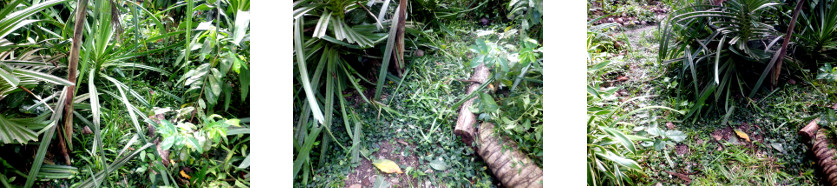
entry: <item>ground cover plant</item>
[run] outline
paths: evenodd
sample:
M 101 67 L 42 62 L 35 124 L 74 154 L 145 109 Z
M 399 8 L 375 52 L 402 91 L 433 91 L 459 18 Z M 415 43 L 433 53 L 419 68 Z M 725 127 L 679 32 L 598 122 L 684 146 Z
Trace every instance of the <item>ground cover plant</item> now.
M 0 147 L 1 153 L 0 184 L 4 187 L 96 187 L 100 186 L 115 187 L 137 186 L 142 187 L 249 187 L 249 0 L 170 1 L 70 0 L 32 1 L 17 0 L 0 2 L 0 78 Z
M 294 169 L 294 187 L 494 187 L 503 186 L 488 165 L 475 151 L 472 145 L 465 144 L 453 131 L 460 110 L 467 99 L 478 98 L 477 105 L 468 108 L 479 112 L 480 121 L 496 123 L 499 127 L 495 133 L 519 144 L 503 150 L 520 150 L 541 169 L 543 161 L 543 122 L 542 1 L 435 1 L 431 0 L 403 1 L 323 1 L 294 1 Z M 477 94 L 467 96 L 465 89 L 474 81 L 468 80 L 477 65 L 491 66 L 492 77 Z
M 588 78 L 588 156 L 587 185 L 829 185 L 818 161 L 811 152 L 811 141 L 796 133 L 818 117 L 818 123 L 830 136 L 835 102 L 833 69 L 830 57 L 830 11 L 833 1 L 804 1 L 794 20 L 797 1 L 777 1 L 729 0 L 725 1 L 686 1 L 662 2 L 673 9 L 664 21 L 654 26 L 632 27 L 596 22 L 607 17 L 588 17 Z M 776 66 L 782 61 L 785 66 Z M 786 38 L 791 42 L 783 44 Z

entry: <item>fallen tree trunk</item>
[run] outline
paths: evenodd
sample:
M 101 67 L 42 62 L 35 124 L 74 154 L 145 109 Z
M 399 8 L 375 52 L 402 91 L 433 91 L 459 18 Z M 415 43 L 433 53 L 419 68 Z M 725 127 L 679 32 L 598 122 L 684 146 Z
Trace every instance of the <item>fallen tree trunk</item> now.
M 831 139 L 829 139 L 823 130 L 821 130 L 817 123 L 820 119 L 818 118 L 813 120 L 798 132 L 803 138 L 806 143 L 811 145 L 811 149 L 817 162 L 821 168 L 822 171 L 825 175 L 825 179 L 829 184 L 833 186 L 837 185 L 837 161 L 834 156 L 836 150 L 827 146 L 831 143 Z
M 476 117 L 468 108 L 472 105 L 475 97 L 465 102 L 461 107 L 459 116 L 454 131 L 463 141 L 467 145 L 475 147 L 476 152 L 488 165 L 495 177 L 497 177 L 505 187 L 543 187 L 543 170 L 539 167 L 518 148 L 516 143 L 504 136 L 495 134 L 494 125 L 490 123 L 482 123 L 479 127 L 479 133 L 475 126 L 477 122 Z M 487 80 L 489 73 L 489 69 L 482 64 L 475 68 L 470 80 L 472 83 L 466 90 L 468 95 L 476 91 Z
M 479 134 L 477 142 L 477 152 L 483 159 L 492 171 L 495 176 L 501 181 L 504 186 L 509 187 L 543 187 L 543 170 L 535 164 L 532 160 L 519 150 L 516 143 L 504 136 L 496 135 L 494 129 L 494 125 L 486 122 L 481 124 L 479 128 Z
M 476 117 L 468 108 L 473 105 L 473 102 L 476 98 L 476 96 L 466 101 L 461 107 L 460 111 L 454 131 L 455 134 L 460 136 L 464 143 L 470 146 L 473 142 L 474 135 L 476 135 L 476 130 L 474 126 L 476 123 Z M 474 92 L 479 88 L 482 83 L 486 82 L 489 75 L 489 69 L 483 65 L 478 65 L 474 70 L 474 72 L 469 79 L 471 82 L 466 91 L 466 95 L 469 95 Z

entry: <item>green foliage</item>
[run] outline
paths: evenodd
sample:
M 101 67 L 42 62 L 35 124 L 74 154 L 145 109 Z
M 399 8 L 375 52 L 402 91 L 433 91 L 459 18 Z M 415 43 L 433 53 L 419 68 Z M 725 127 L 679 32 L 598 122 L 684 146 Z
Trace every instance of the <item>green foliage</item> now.
M 294 3 L 294 82 L 295 88 L 302 87 L 294 95 L 295 106 L 294 147 L 294 180 L 300 180 L 305 186 L 313 170 L 319 169 L 311 164 L 324 164 L 329 144 L 342 134 L 331 130 L 337 128 L 334 114 L 336 110 L 335 106 L 339 107 L 346 133 L 351 139 L 352 144 L 336 143 L 339 147 L 352 156 L 351 161 L 355 162 L 359 161 L 359 156 L 362 124 L 356 117 L 348 115 L 356 113 L 346 103 L 342 93 L 352 87 L 366 103 L 381 109 L 389 109 L 376 101 L 381 94 L 388 72 L 388 67 L 394 47 L 396 26 L 395 14 L 388 1 L 383 2 L 381 6 L 376 2 L 365 5 L 351 1 L 332 1 L 321 3 L 306 1 L 299 1 Z M 369 69 L 368 54 L 380 54 L 384 57 L 380 69 L 376 87 L 375 98 L 367 98 L 364 91 L 368 88 L 361 86 L 362 82 L 372 84 L 360 70 Z M 312 162 L 310 156 L 319 148 L 320 160 Z M 389 30 L 385 31 L 383 25 L 388 22 Z M 309 27 L 314 27 L 314 31 L 302 31 Z M 379 45 L 386 39 L 386 46 Z M 372 11 L 380 12 L 377 17 Z M 326 134 L 319 138 L 323 130 Z M 387 20 L 385 15 L 391 15 Z
M 494 73 L 488 79 L 494 80 L 499 87 L 509 87 L 514 88 L 528 73 L 541 73 L 540 76 L 529 77 L 525 80 L 534 80 L 534 78 L 542 77 L 542 58 L 541 60 L 542 49 L 537 41 L 524 36 L 519 41 L 519 46 L 514 45 L 514 34 L 518 31 L 514 30 L 508 30 L 505 32 L 496 34 L 491 31 L 483 31 L 482 35 L 488 35 L 490 37 L 496 35 L 498 36 L 497 42 L 493 42 L 482 39 L 477 39 L 471 47 L 470 51 L 476 56 L 464 65 L 474 68 L 480 65 L 484 65 Z M 530 70 L 533 66 L 535 68 Z
M 604 88 L 601 78 L 610 71 L 608 67 L 613 62 L 613 58 L 601 53 L 607 53 L 596 49 L 603 40 L 596 38 L 601 32 L 601 28 L 610 26 L 588 26 L 587 91 L 587 158 L 586 162 L 587 185 L 636 185 L 640 183 L 642 177 L 646 176 L 644 168 L 635 160 L 648 150 L 648 143 L 652 143 L 656 150 L 659 150 L 672 140 L 678 142 L 686 138 L 681 131 L 664 131 L 656 127 L 653 122 L 641 121 L 640 126 L 630 129 L 634 124 L 629 121 L 630 117 L 641 112 L 648 112 L 654 109 L 662 109 L 679 113 L 683 113 L 672 108 L 661 106 L 645 106 L 631 110 L 628 105 L 649 97 L 644 96 L 627 99 L 622 99 L 616 94 L 620 87 L 612 87 Z M 635 142 L 640 142 L 641 148 Z
M 536 36 L 542 41 L 542 23 L 541 23 L 543 12 L 543 0 L 511 0 L 508 4 L 507 8 L 509 11 L 507 18 L 513 20 L 519 24 L 520 24 L 521 34 L 529 36 Z M 528 32 L 534 28 L 534 32 Z M 528 35 L 530 33 L 533 35 Z
M 248 98 L 249 86 L 249 30 L 250 14 L 248 6 L 237 6 L 237 1 L 221 4 L 222 1 L 215 1 L 215 4 L 205 3 L 194 10 L 215 12 L 215 15 L 209 15 L 205 21 L 199 23 L 195 29 L 197 31 L 187 44 L 192 45 L 182 53 L 178 59 L 181 68 L 188 67 L 188 71 L 179 78 L 177 83 L 188 87 L 185 97 L 187 101 L 195 101 L 191 104 L 197 108 L 199 113 L 211 113 L 223 106 L 223 110 L 227 111 L 233 101 L 237 100 L 239 104 L 244 104 Z M 219 16 L 222 12 L 226 16 Z M 190 53 L 194 50 L 198 53 Z M 187 27 L 192 26 L 187 23 Z
M 521 150 L 534 160 L 537 165 L 542 166 L 543 162 L 543 96 L 542 87 L 533 88 L 523 87 L 523 89 L 513 92 L 509 97 L 499 98 L 499 106 L 492 96 L 486 93 L 482 93 L 473 104 L 479 104 L 472 106 L 470 110 L 474 113 L 479 115 L 480 120 L 493 122 L 498 125 L 498 130 L 503 135 L 508 135 L 510 139 L 516 142 Z
M 78 31 L 84 37 L 73 40 L 74 13 L 80 2 L 63 0 L 29 2 L 18 0 L 0 3 L 0 93 L 0 124 L 0 130 L 15 130 L 15 135 L 0 131 L 0 140 L 5 144 L 30 144 L 34 141 L 40 141 L 33 162 L 12 168 L 29 168 L 29 174 L 0 171 L 0 186 L 50 186 L 52 182 L 81 187 L 170 186 L 185 186 L 234 185 L 244 187 L 249 186 L 249 147 L 247 118 L 220 118 L 249 116 L 248 94 L 249 84 L 249 0 L 214 1 L 148 2 L 93 0 L 81 5 L 89 7 L 87 16 L 77 22 L 87 26 Z M 198 107 L 193 91 L 184 91 L 175 81 L 185 73 L 201 64 L 175 63 L 179 50 L 185 51 L 184 38 L 211 44 L 205 48 L 194 48 L 202 52 L 211 48 L 214 56 L 198 53 L 180 58 L 188 60 L 202 60 L 220 73 L 206 75 L 216 76 L 210 90 L 220 100 L 208 101 L 223 104 L 214 109 L 201 108 L 194 113 L 170 123 L 189 128 L 168 136 L 190 141 L 200 139 L 202 153 L 190 156 L 201 163 L 190 163 L 174 166 L 163 166 L 162 157 L 155 149 L 154 137 L 148 127 L 160 126 L 146 115 L 156 106 L 179 106 L 194 109 Z M 72 135 L 65 135 L 72 164 L 64 164 L 57 153 L 48 155 L 47 148 L 59 146 L 51 141 L 56 132 L 63 133 L 63 125 L 57 125 L 62 118 L 66 98 L 74 96 L 72 114 L 74 114 L 73 129 L 92 128 L 94 134 L 86 135 L 78 131 Z M 66 75 L 70 44 L 74 40 L 81 40 L 81 47 L 77 80 L 69 81 L 54 75 Z M 183 37 L 186 32 L 195 29 L 190 24 L 174 25 L 193 16 L 209 12 L 217 17 L 201 16 L 197 21 L 215 20 L 210 28 L 199 28 L 194 37 Z M 192 183 L 184 183 L 175 179 L 187 164 L 201 167 L 203 171 L 192 173 Z M 18 160 L 22 151 L 6 152 L 0 157 Z M 172 149 L 191 146 L 182 142 L 172 142 Z M 74 83 L 76 87 L 71 93 L 66 87 Z M 59 165 L 46 165 L 47 159 Z M 185 6 L 195 3 L 199 6 Z
M 817 73 L 816 79 L 824 80 L 829 81 L 837 81 L 837 67 L 833 67 L 828 63 L 818 69 L 818 75 Z
M 169 121 L 165 119 L 161 120 L 159 125 L 156 130 L 162 138 L 161 146 L 163 150 L 171 150 L 173 153 L 180 154 L 180 160 L 184 161 L 188 160 L 192 152 L 199 155 L 217 146 L 222 138 L 226 142 L 227 128 L 231 126 L 239 126 L 239 119 L 226 119 L 216 114 L 204 118 L 205 125 L 196 125 L 186 121 L 186 116 L 194 111 L 193 107 L 188 107 L 175 111 L 164 109 L 158 110 L 154 113 L 163 114 L 167 112 L 175 112 L 177 115 Z
M 651 139 L 647 141 L 642 141 L 640 145 L 644 147 L 652 147 L 658 151 L 662 150 L 669 146 L 673 147 L 675 143 L 681 142 L 688 136 L 681 131 L 675 130 L 664 130 L 654 125 L 649 127 L 641 126 L 634 128 L 634 131 L 638 131 L 636 135 L 644 137 Z
M 770 59 L 774 46 L 780 37 L 770 37 L 779 35 L 769 23 L 777 18 L 770 16 L 779 4 L 769 0 L 732 0 L 724 2 L 724 6 L 714 6 L 703 3 L 696 3 L 677 11 L 671 15 L 665 24 L 658 27 L 661 34 L 659 56 L 658 60 L 661 64 L 675 62 L 668 65 L 672 73 L 677 75 L 680 84 L 676 92 L 681 101 L 695 102 L 686 116 L 696 118 L 703 112 L 707 114 L 715 109 L 720 109 L 727 113 L 731 113 L 730 93 L 739 92 L 743 95 L 751 97 L 758 91 L 764 80 L 774 65 L 766 62 Z M 760 76 L 756 83 L 749 82 L 745 77 Z M 766 45 L 753 45 L 757 43 Z M 749 91 L 749 95 L 743 94 Z
M 837 57 L 837 4 L 832 0 L 818 0 L 809 2 L 809 9 L 800 11 L 800 18 L 797 25 L 801 27 L 796 27 L 794 35 L 797 40 L 800 51 L 796 53 L 802 57 L 806 57 L 813 60 L 832 61 Z

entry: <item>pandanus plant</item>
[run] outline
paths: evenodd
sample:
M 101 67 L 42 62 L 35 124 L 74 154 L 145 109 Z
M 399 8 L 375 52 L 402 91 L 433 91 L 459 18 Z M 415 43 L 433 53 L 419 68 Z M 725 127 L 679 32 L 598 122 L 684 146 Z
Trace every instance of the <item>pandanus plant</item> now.
M 698 117 L 701 112 L 710 113 L 712 109 L 719 108 L 731 114 L 732 104 L 729 100 L 736 90 L 743 96 L 747 96 L 744 92 L 750 90 L 750 96 L 754 95 L 774 65 L 766 63 L 774 53 L 777 42 L 782 38 L 772 25 L 768 25 L 769 19 L 768 14 L 781 4 L 771 0 L 729 0 L 720 5 L 715 5 L 699 2 L 677 11 L 670 16 L 665 24 L 660 26 L 660 42 L 659 63 L 681 62 L 680 66 L 676 71 L 681 84 L 677 94 L 681 99 L 685 95 L 691 95 L 688 100 L 693 104 L 686 117 Z M 746 75 L 752 67 L 761 67 L 764 69 L 755 85 L 746 83 Z M 704 109 L 706 103 L 711 104 L 709 110 Z
M 385 105 L 379 102 L 385 79 L 395 78 L 388 73 L 391 59 L 395 61 L 396 70 L 404 67 L 403 58 L 404 44 L 403 42 L 406 12 L 406 0 L 399 1 L 398 5 L 390 5 L 390 1 L 374 2 L 364 5 L 352 0 L 336 0 L 321 2 L 302 0 L 294 2 L 294 18 L 293 27 L 294 41 L 295 85 L 301 86 L 302 90 L 294 88 L 295 105 L 302 105 L 297 114 L 293 141 L 295 150 L 293 170 L 294 178 L 308 179 L 315 164 L 322 164 L 330 142 L 336 140 L 332 131 L 334 107 L 338 103 L 347 134 L 353 142 L 346 145 L 336 142 L 339 147 L 352 157 L 352 162 L 359 162 L 359 144 L 362 137 L 361 125 L 353 109 L 348 108 L 342 93 L 344 89 L 353 88 L 366 103 L 389 112 L 396 113 Z M 386 39 L 386 44 L 383 50 L 383 59 L 380 66 L 377 83 L 371 82 L 362 75 L 357 65 L 373 66 L 371 59 L 378 59 L 368 54 L 381 54 L 379 46 Z M 316 141 L 324 129 L 326 133 L 318 147 L 321 149 L 319 163 L 315 163 L 309 157 Z M 376 85 L 374 98 L 366 97 L 360 82 Z M 395 11 L 386 19 L 391 7 L 395 7 Z M 377 16 L 371 11 L 377 11 L 372 7 L 379 7 Z M 384 30 L 388 23 L 389 31 Z M 297 176 L 301 171 L 303 176 Z M 314 121 L 310 121 L 312 116 Z

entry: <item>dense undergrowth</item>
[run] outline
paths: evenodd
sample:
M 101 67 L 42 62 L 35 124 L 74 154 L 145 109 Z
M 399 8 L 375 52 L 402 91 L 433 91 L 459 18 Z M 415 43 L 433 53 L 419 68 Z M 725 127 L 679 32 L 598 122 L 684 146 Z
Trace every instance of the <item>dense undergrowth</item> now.
M 340 1 L 318 4 L 302 1 L 295 2 L 294 97 L 294 186 L 316 187 L 325 186 L 380 186 L 417 187 L 428 186 L 461 187 L 495 187 L 499 185 L 486 164 L 475 153 L 471 146 L 465 145 L 453 131 L 463 99 L 478 98 L 471 110 L 478 112 L 481 121 L 493 122 L 501 127 L 497 132 L 517 142 L 519 148 L 542 167 L 543 147 L 542 18 L 542 1 L 427 1 L 407 1 L 412 8 L 405 11 L 406 19 L 400 22 L 399 1 L 370 2 Z M 492 68 L 492 79 L 480 92 L 485 94 L 465 96 L 466 87 L 471 84 L 468 77 L 479 63 Z M 403 173 L 388 173 L 371 166 L 385 160 L 392 160 Z
M 244 0 L 170 1 L 136 2 L 132 1 L 82 0 L 23 1 L 19 0 L 0 3 L 0 100 L 0 182 L 0 186 L 7 187 L 95 187 L 99 186 L 114 187 L 249 187 L 249 172 L 249 1 Z
M 797 133 L 804 125 L 816 118 L 828 119 L 833 104 L 837 101 L 831 69 L 827 45 L 834 28 L 820 26 L 831 22 L 821 22 L 813 25 L 807 24 L 812 20 L 826 19 L 833 1 L 820 1 L 807 5 L 814 8 L 801 10 L 782 69 L 778 69 L 770 60 L 779 54 L 783 36 L 791 19 L 794 3 L 779 1 L 726 1 L 721 7 L 706 1 L 683 1 L 670 5 L 674 10 L 663 25 L 633 28 L 610 24 L 599 24 L 594 21 L 588 26 L 588 143 L 588 185 L 821 185 L 820 174 L 806 144 Z M 742 26 L 728 23 L 726 19 L 752 19 L 753 23 L 776 24 L 767 30 L 758 30 L 765 25 Z M 752 17 L 745 17 L 741 12 L 754 11 L 755 5 L 764 5 L 762 12 L 745 14 Z M 810 50 L 815 48 L 824 53 L 811 56 Z M 781 70 L 778 78 L 770 74 L 774 70 Z M 831 129 L 828 121 L 821 121 L 827 130 Z M 616 122 L 606 117 L 617 117 Z M 649 110 L 653 108 L 670 110 Z

